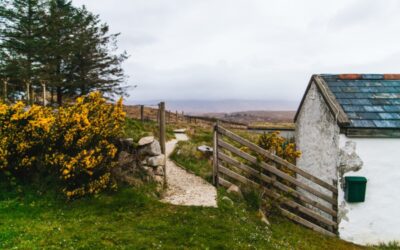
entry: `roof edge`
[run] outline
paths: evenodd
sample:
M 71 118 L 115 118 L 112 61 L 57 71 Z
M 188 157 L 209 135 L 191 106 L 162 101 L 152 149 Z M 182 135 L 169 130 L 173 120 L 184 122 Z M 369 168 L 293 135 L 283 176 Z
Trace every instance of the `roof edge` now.
M 339 126 L 340 127 L 344 127 L 350 125 L 350 121 L 347 115 L 344 111 L 342 107 L 338 102 L 325 81 L 321 76 L 322 75 L 313 75 L 310 80 L 306 90 L 304 94 L 294 119 L 294 122 L 297 122 L 298 117 L 302 108 L 304 102 L 310 88 L 313 82 L 316 84 L 317 88 L 328 106 L 330 110 L 335 117 Z

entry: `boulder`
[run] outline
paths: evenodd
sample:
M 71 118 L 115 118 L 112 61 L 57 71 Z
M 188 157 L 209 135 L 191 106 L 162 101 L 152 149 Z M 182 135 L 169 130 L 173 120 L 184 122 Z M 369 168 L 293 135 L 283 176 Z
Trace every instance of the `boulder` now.
M 155 139 L 154 136 L 147 136 L 149 137 L 144 137 L 139 140 L 138 145 L 140 146 L 144 146 L 154 142 Z
M 155 156 L 161 155 L 161 148 L 160 143 L 156 140 L 155 140 L 151 143 L 140 147 L 139 152 L 140 155 L 144 155 Z
M 161 155 L 150 157 L 147 159 L 147 165 L 150 166 L 155 167 L 160 166 L 164 166 L 165 164 L 165 155 L 161 154 Z

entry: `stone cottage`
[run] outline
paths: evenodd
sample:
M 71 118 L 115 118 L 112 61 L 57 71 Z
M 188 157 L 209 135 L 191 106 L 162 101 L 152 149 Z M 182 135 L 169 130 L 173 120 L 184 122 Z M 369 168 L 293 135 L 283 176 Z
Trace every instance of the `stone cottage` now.
M 380 242 L 400 241 L 400 74 L 355 74 L 327 75 L 323 74 L 312 76 L 298 110 L 295 118 L 296 126 L 296 141 L 298 149 L 302 151 L 302 155 L 296 165 L 330 183 L 337 183 L 339 192 L 338 199 L 338 207 L 339 235 L 342 239 L 361 244 L 376 244 Z M 366 195 L 362 199 L 357 201 L 350 199 L 353 192 Z M 357 185 L 356 180 L 364 180 Z M 364 192 L 363 186 L 367 188 Z

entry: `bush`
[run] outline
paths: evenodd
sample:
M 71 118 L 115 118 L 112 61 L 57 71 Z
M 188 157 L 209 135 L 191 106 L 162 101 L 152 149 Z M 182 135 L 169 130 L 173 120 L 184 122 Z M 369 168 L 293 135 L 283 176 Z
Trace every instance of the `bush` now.
M 262 134 L 259 138 L 258 143 L 259 146 L 284 159 L 293 164 L 295 164 L 297 158 L 301 157 L 301 152 L 296 150 L 296 146 L 295 143 L 291 142 L 283 137 L 281 136 L 279 131 L 275 131 L 277 132 L 266 133 Z
M 122 100 L 118 101 L 117 105 L 108 104 L 101 94 L 96 92 L 84 97 L 78 98 L 74 105 L 56 110 L 38 106 L 26 107 L 20 102 L 12 106 L 0 104 L 0 174 L 22 181 L 30 181 L 36 178 L 49 178 L 70 198 L 96 193 L 113 186 L 110 171 L 115 164 L 114 160 L 118 149 L 113 143 L 122 133 L 125 115 L 122 109 Z

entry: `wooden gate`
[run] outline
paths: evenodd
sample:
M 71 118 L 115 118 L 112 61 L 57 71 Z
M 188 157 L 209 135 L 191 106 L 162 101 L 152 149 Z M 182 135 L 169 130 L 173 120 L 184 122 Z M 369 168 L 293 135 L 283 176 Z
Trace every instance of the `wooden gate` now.
M 228 187 L 233 184 L 241 186 L 255 187 L 262 190 L 265 196 L 277 202 L 282 215 L 302 225 L 322 233 L 333 236 L 337 235 L 337 196 L 338 192 L 336 187 L 310 174 L 281 158 L 265 150 L 253 143 L 224 128 L 217 124 L 214 130 L 214 146 L 213 177 L 214 185 Z M 305 181 L 300 181 L 296 176 L 301 176 Z M 241 149 L 245 146 L 245 151 Z

